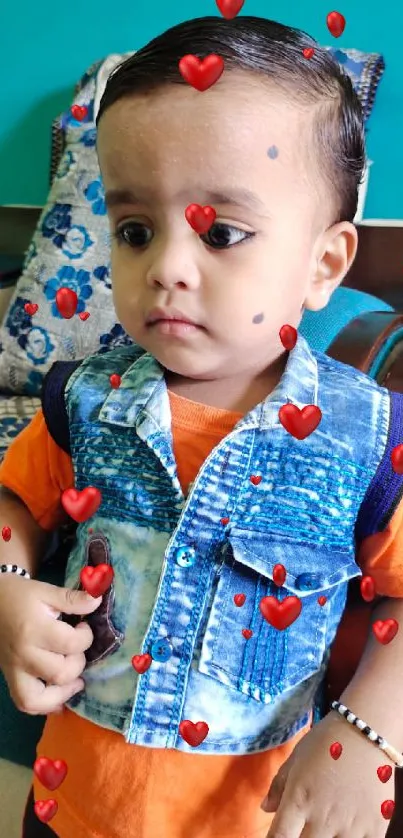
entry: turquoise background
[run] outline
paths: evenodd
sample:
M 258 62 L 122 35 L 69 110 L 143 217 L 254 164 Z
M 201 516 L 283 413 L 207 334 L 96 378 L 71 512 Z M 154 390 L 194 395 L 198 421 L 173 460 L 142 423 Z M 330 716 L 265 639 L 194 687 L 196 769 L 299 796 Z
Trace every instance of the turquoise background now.
M 0 15 L 0 66 L 2 83 L 0 87 L 0 204 L 15 203 L 43 205 L 48 194 L 52 119 L 70 105 L 75 83 L 91 63 L 113 52 L 119 53 L 136 49 L 166 28 L 191 17 L 219 14 L 215 0 L 138 0 L 121 3 L 108 0 L 37 0 L 11 0 L 3 3 Z M 271 18 L 306 30 L 321 43 L 383 54 L 386 66 L 368 128 L 368 153 L 373 162 L 365 212 L 365 218 L 403 218 L 403 75 L 402 70 L 403 4 L 373 0 L 346 2 L 333 6 L 324 0 L 305 2 L 294 0 L 270 3 L 266 0 L 246 0 L 242 12 Z M 347 18 L 345 33 L 338 40 L 332 37 L 326 28 L 326 15 L 335 8 Z

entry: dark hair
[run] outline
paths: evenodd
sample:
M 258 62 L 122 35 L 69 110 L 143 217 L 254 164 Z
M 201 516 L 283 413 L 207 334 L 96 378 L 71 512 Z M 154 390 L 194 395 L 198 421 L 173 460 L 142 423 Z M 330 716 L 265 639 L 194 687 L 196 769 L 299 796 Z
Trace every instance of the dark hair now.
M 225 70 L 238 69 L 256 73 L 274 81 L 296 104 L 313 108 L 312 135 L 312 147 L 318 155 L 320 172 L 334 192 L 334 222 L 342 220 L 352 221 L 356 213 L 359 187 L 365 166 L 365 137 L 361 104 L 349 78 L 328 52 L 302 31 L 260 17 L 240 16 L 230 20 L 213 16 L 199 18 L 181 23 L 165 31 L 115 68 L 109 77 L 101 100 L 96 122 L 97 126 L 106 109 L 122 97 L 154 90 L 167 84 L 186 83 L 179 72 L 178 63 L 183 56 L 190 53 L 202 58 L 214 52 L 224 58 Z M 314 48 L 313 58 L 307 59 L 303 54 L 303 49 Z

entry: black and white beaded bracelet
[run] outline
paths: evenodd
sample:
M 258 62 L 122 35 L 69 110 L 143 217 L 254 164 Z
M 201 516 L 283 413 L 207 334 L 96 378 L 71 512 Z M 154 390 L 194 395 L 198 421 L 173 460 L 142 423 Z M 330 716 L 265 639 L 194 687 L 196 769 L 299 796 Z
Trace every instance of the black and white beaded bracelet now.
M 0 567 L 0 573 L 13 573 L 17 575 L 23 576 L 29 579 L 31 578 L 29 572 L 23 568 L 20 567 L 14 564 L 2 564 Z
M 337 711 L 348 722 L 354 726 L 365 736 L 377 746 L 380 750 L 384 752 L 397 767 L 403 768 L 403 753 L 400 752 L 391 745 L 365 722 L 355 715 L 351 710 L 341 703 L 334 700 L 331 704 L 331 708 Z

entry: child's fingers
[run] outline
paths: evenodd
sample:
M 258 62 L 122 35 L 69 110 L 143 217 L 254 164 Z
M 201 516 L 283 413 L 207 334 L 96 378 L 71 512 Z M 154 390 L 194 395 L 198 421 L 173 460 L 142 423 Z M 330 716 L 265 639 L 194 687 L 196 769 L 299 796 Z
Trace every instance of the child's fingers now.
M 62 621 L 54 620 L 46 620 L 41 627 L 41 632 L 37 634 L 35 645 L 40 647 L 45 650 L 59 654 L 66 655 L 74 655 L 85 651 L 92 645 L 93 639 L 93 633 L 87 623 L 81 623 L 75 628 Z
M 60 686 L 71 684 L 81 675 L 85 668 L 86 664 L 86 659 L 84 653 L 64 656 L 40 649 L 36 649 L 34 659 L 29 667 L 27 666 L 27 672 L 45 683 Z
M 78 678 L 68 684 L 62 686 L 48 685 L 30 675 L 23 672 L 19 671 L 9 683 L 10 694 L 14 702 L 19 710 L 30 715 L 46 715 L 53 712 L 57 708 L 65 704 L 74 695 L 82 690 L 85 685 L 83 679 Z
M 270 829 L 266 838 L 302 838 L 303 832 L 306 822 L 306 817 L 303 811 L 299 808 L 289 798 L 289 801 L 284 794 L 280 805 L 274 818 Z

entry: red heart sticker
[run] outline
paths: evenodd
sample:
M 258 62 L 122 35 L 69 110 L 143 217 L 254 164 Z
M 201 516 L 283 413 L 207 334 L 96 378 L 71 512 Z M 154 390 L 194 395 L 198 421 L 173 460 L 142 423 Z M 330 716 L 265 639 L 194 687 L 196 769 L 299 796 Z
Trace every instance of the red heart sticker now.
M 335 760 L 338 760 L 341 755 L 343 750 L 342 745 L 338 742 L 333 742 L 329 749 L 331 757 Z
M 79 317 L 82 321 L 86 321 L 89 318 L 90 314 L 89 312 L 85 311 L 79 313 Z
M 87 487 L 81 491 L 71 488 L 66 490 L 62 493 L 61 500 L 63 507 L 69 516 L 78 523 L 82 523 L 89 519 L 96 512 L 100 505 L 102 500 L 102 496 L 99 490 L 94 487 Z
M 64 319 L 71 319 L 76 312 L 78 301 L 77 295 L 75 291 L 67 287 L 61 287 L 56 293 L 56 305 L 59 312 Z
M 372 625 L 372 629 L 374 634 L 378 641 L 384 645 L 388 644 L 393 640 L 397 633 L 399 626 L 398 622 L 394 619 L 388 619 L 384 620 L 379 620 L 375 621 Z
M 210 229 L 216 218 L 216 211 L 210 206 L 201 206 L 197 204 L 190 204 L 185 210 L 185 215 L 186 219 L 195 232 L 199 234 L 204 234 Z
M 242 593 L 234 595 L 233 599 L 236 606 L 239 607 L 243 606 L 246 600 L 246 595 Z
M 366 575 L 361 578 L 360 585 L 360 589 L 362 598 L 367 602 L 371 602 L 374 598 L 376 594 L 375 583 L 372 577 L 368 575 Z
M 194 55 L 189 54 L 180 59 L 179 64 L 179 70 L 184 80 L 199 91 L 204 91 L 209 88 L 218 81 L 224 70 L 224 61 L 219 55 L 211 54 L 203 59 L 200 59 Z
M 279 630 L 283 630 L 289 627 L 298 617 L 302 608 L 301 600 L 295 596 L 289 596 L 280 602 L 274 596 L 268 596 L 260 599 L 259 607 L 262 615 L 270 625 Z
M 152 662 L 152 658 L 150 654 L 142 654 L 133 656 L 131 661 L 133 667 L 139 674 L 143 674 L 148 670 Z
M 381 813 L 384 819 L 389 820 L 392 818 L 394 811 L 395 806 L 395 802 L 392 800 L 385 800 L 381 805 Z
M 38 304 L 31 303 L 27 303 L 23 306 L 25 311 L 28 315 L 32 316 L 37 312 L 38 308 Z
M 81 106 L 77 104 L 73 104 L 71 108 L 71 113 L 74 119 L 78 121 L 80 121 L 84 120 L 88 113 L 88 108 L 85 106 Z
M 325 605 L 327 601 L 327 597 L 323 595 L 322 595 L 318 597 L 317 601 L 320 606 L 324 606 Z
M 327 16 L 326 20 L 328 29 L 333 36 L 337 38 L 341 36 L 344 31 L 346 23 L 344 16 L 340 13 L 336 11 L 331 11 Z
M 221 524 L 225 526 L 229 523 L 230 519 L 229 517 L 225 517 L 220 519 Z
M 286 577 L 286 568 L 281 564 L 279 563 L 274 566 L 273 571 L 273 581 L 279 588 L 284 584 Z
M 397 474 L 403 474 L 403 444 L 399 444 L 392 449 L 391 456 L 392 467 Z
M 262 479 L 262 477 L 258 475 L 251 475 L 250 478 L 251 483 L 255 486 L 259 485 Z
M 82 569 L 80 573 L 80 582 L 85 591 L 93 597 L 97 598 L 103 595 L 110 587 L 112 583 L 114 575 L 113 569 L 110 564 L 102 563 L 96 566 L 87 566 Z
M 10 541 L 11 537 L 11 528 L 8 526 L 4 526 L 2 529 L 2 536 L 3 540 L 7 542 Z
M 314 54 L 314 48 L 310 47 L 311 48 L 305 48 L 303 51 L 303 56 L 308 60 L 312 58 Z
M 249 629 L 243 629 L 242 632 L 243 637 L 248 640 L 249 639 L 253 636 L 253 631 Z
M 378 766 L 377 773 L 378 777 L 381 782 L 385 783 L 391 778 L 392 774 L 392 766 L 388 765 L 383 765 L 379 767 Z
M 286 350 L 290 351 L 295 347 L 297 340 L 298 336 L 298 332 L 293 326 L 286 324 L 280 330 L 279 334 L 281 342 Z
M 209 731 L 209 728 L 206 722 L 202 721 L 195 723 L 188 720 L 183 720 L 179 726 L 179 733 L 186 742 L 193 747 L 196 747 L 202 743 L 207 736 Z
M 35 760 L 33 768 L 35 774 L 39 781 L 49 790 L 55 790 L 61 785 L 65 778 L 68 770 L 67 763 L 63 760 L 53 760 L 46 757 L 40 757 Z
M 294 404 L 289 403 L 280 407 L 279 414 L 279 419 L 285 430 L 297 439 L 302 440 L 309 436 L 318 426 L 322 418 L 322 414 L 319 407 L 312 405 L 307 405 L 300 409 Z
M 111 384 L 112 388 L 116 389 L 120 387 L 121 381 L 121 376 L 117 374 L 112 374 L 109 379 Z
M 34 805 L 34 810 L 37 817 L 40 821 L 44 823 L 48 823 L 56 814 L 58 809 L 58 804 L 56 800 L 52 799 L 47 799 L 49 800 L 36 801 Z
M 244 4 L 245 0 L 216 0 L 217 5 L 219 10 L 224 18 L 228 19 L 232 19 L 236 17 L 242 8 Z

